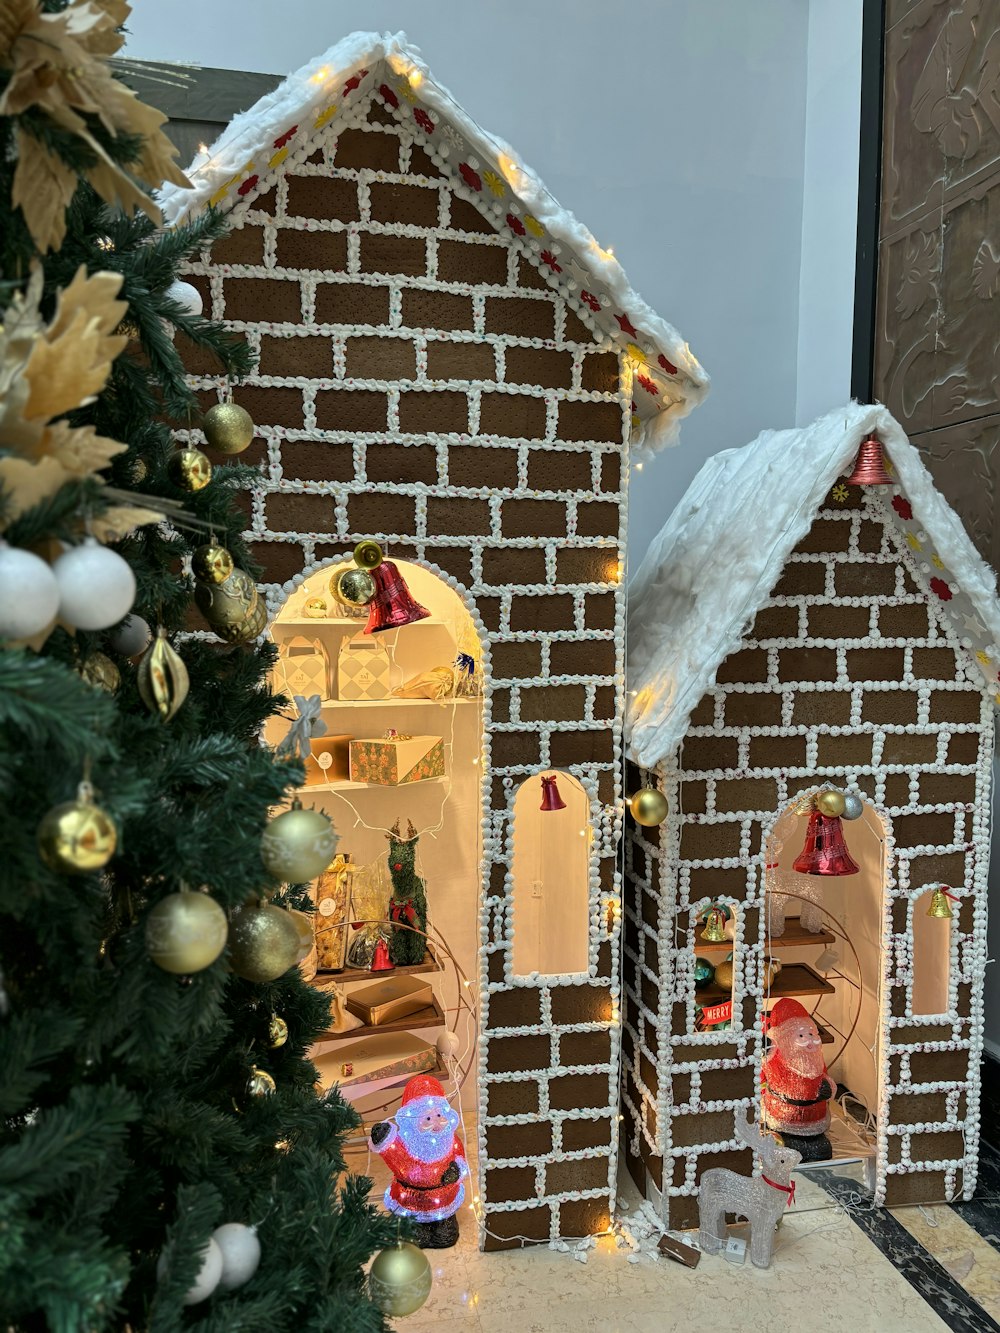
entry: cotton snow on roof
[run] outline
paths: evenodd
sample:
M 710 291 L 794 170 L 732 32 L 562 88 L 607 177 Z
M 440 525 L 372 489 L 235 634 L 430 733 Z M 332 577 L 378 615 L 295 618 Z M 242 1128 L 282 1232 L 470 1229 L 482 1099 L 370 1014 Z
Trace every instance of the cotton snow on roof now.
M 625 352 L 633 396 L 634 456 L 677 442 L 679 422 L 708 392 L 708 377 L 677 331 L 653 311 L 631 287 L 620 264 L 569 211 L 561 207 L 510 146 L 490 135 L 465 113 L 447 89 L 433 80 L 417 49 L 408 45 L 405 34 L 354 33 L 291 75 L 279 87 L 232 121 L 217 141 L 188 167 L 192 189 L 164 185 L 160 197 L 167 220 L 176 223 L 211 205 L 226 208 L 248 204 L 268 190 L 284 164 L 305 159 L 320 136 L 335 138 L 338 128 L 355 123 L 374 95 L 430 154 L 460 194 L 476 203 L 520 250 L 533 259 L 551 286 L 568 298 L 584 320 Z
M 995 575 L 977 552 L 957 515 L 936 488 L 916 449 L 885 407 L 850 404 L 801 429 L 765 432 L 745 447 L 718 453 L 705 464 L 652 545 L 630 584 L 627 739 L 631 758 L 650 769 L 672 754 L 685 734 L 692 711 L 715 681 L 717 668 L 735 649 L 776 583 L 789 554 L 810 529 L 816 513 L 839 476 L 851 470 L 861 441 L 873 431 L 880 437 L 899 485 L 884 489 L 888 516 L 914 550 L 917 575 L 973 654 L 986 683 L 995 690 L 1000 649 L 1000 612 Z

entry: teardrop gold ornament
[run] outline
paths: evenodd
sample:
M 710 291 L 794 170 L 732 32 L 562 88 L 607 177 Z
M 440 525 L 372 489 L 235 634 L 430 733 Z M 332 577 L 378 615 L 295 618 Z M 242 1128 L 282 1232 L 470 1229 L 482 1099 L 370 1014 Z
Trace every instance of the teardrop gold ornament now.
M 160 626 L 153 642 L 142 656 L 138 664 L 137 682 L 140 695 L 147 708 L 166 722 L 174 717 L 186 699 L 189 689 L 189 676 L 184 662 L 166 637 L 166 630 Z

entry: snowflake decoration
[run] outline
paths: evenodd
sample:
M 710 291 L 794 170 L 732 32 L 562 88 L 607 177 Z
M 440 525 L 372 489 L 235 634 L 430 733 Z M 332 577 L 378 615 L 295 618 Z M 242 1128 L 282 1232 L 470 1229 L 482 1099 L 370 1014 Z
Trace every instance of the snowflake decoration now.
M 462 137 L 454 127 L 449 124 L 445 124 L 443 128 L 444 135 L 453 146 L 460 149 L 464 146 L 464 141 Z
M 379 88 L 379 94 L 386 105 L 394 109 L 398 109 L 399 103 L 397 96 L 386 83 L 382 83 Z
M 552 272 L 557 273 L 563 272 L 561 266 L 557 261 L 555 256 L 551 250 L 543 250 L 540 257 L 543 263 L 547 265 Z
M 588 291 L 584 290 L 580 294 L 580 299 L 595 313 L 599 311 L 601 307 L 598 299 Z
M 940 570 L 944 570 L 945 566 L 943 562 L 935 552 L 931 557 L 931 562 L 934 566 L 936 568 Z
M 849 498 L 850 493 L 848 487 L 843 483 L 838 483 L 832 489 L 831 493 L 832 497 L 836 503 L 841 504 L 845 503 Z
M 482 180 L 476 171 L 467 163 L 460 163 L 459 171 L 465 183 L 472 189 L 478 192 L 482 189 Z
M 414 120 L 423 131 L 428 135 L 432 133 L 435 127 L 435 123 L 429 114 L 422 108 L 417 107 L 414 111 Z M 451 128 L 446 126 L 446 133 L 448 128 Z
M 906 539 L 911 548 L 916 552 L 920 552 L 923 548 L 921 543 L 914 533 L 906 533 Z
M 991 659 L 987 653 L 981 650 L 980 650 L 975 653 L 977 659 L 982 666 L 988 668 L 992 665 Z
M 492 171 L 485 171 L 482 175 L 487 186 L 493 195 L 498 198 L 504 194 L 505 188 L 505 184 L 502 178 L 496 173 Z

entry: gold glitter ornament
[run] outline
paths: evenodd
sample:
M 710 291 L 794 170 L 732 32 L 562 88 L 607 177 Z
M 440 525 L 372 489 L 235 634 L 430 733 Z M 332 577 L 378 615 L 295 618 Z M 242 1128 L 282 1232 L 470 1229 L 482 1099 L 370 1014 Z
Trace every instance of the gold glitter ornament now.
M 319 619 L 326 617 L 328 608 L 325 599 L 318 597 L 311 597 L 305 603 L 303 609 L 303 615 L 308 618 Z
M 658 825 L 665 819 L 668 812 L 668 804 L 664 795 L 657 789 L 646 787 L 636 792 L 630 799 L 629 803 L 631 812 L 636 822 L 643 826 L 650 827 Z
M 286 910 L 268 903 L 247 905 L 232 914 L 229 931 L 229 957 L 231 969 L 236 975 L 253 982 L 267 982 L 275 980 L 295 964 L 299 943 L 298 933 Z
M 221 403 L 213 406 L 205 415 L 202 426 L 208 445 L 219 452 L 229 455 L 238 454 L 245 450 L 252 441 L 254 433 L 254 423 L 247 410 L 234 403 Z
M 196 578 L 195 601 L 210 627 L 227 643 L 242 643 L 257 637 L 265 627 L 267 618 L 266 606 L 249 574 L 234 566 L 230 553 L 220 546 L 213 544 L 199 547 L 192 558 L 192 568 Z
M 375 1258 L 368 1276 L 368 1290 L 374 1304 L 385 1314 L 394 1318 L 410 1315 L 422 1307 L 430 1294 L 433 1279 L 431 1265 L 423 1250 L 408 1242 L 397 1241 L 395 1245 L 382 1250 Z
M 247 1094 L 252 1097 L 260 1097 L 272 1095 L 276 1090 L 276 1083 L 271 1074 L 257 1066 L 252 1066 L 246 1087 Z
M 219 958 L 225 948 L 228 934 L 228 923 L 225 912 L 219 903 L 206 892 L 194 892 L 184 886 L 180 891 L 166 896 L 149 911 L 145 927 L 145 944 L 151 960 L 164 971 L 177 975 L 189 975 L 207 968 Z
M 147 708 L 165 722 L 170 721 L 176 714 L 184 702 L 189 692 L 189 677 L 186 666 L 180 656 L 168 641 L 165 629 L 160 627 L 153 641 L 140 658 L 137 669 L 137 684 L 140 696 Z
M 262 836 L 261 853 L 265 868 L 276 878 L 288 883 L 309 883 L 325 870 L 333 858 L 339 838 L 329 818 L 321 811 L 304 808 L 296 798 L 289 809 L 270 821 Z
M 208 484 L 212 475 L 212 466 L 210 460 L 201 450 L 189 447 L 177 451 L 168 459 L 167 466 L 168 475 L 175 485 L 190 492 L 198 492 Z
M 383 551 L 379 544 L 371 539 L 365 539 L 356 545 L 353 552 L 354 561 L 359 568 L 369 571 L 379 566 L 383 559 Z
M 840 791 L 835 789 L 827 789 L 818 793 L 815 798 L 815 804 L 820 813 L 827 817 L 839 817 L 843 815 L 846 805 L 844 794 Z
M 196 579 L 200 582 L 220 584 L 231 575 L 235 567 L 231 554 L 223 547 L 214 542 L 204 544 L 195 549 L 192 558 L 192 570 Z
M 280 1015 L 274 1014 L 270 1017 L 268 1032 L 268 1043 L 272 1049 L 281 1047 L 288 1041 L 289 1032 L 287 1023 Z
M 80 675 L 90 684 L 111 694 L 116 692 L 121 682 L 120 672 L 116 664 L 105 654 L 99 651 L 94 651 L 82 662 L 79 668 Z
M 113 856 L 117 842 L 117 830 L 109 815 L 94 802 L 93 790 L 89 782 L 80 782 L 76 799 L 59 805 L 48 811 L 39 824 L 36 837 L 40 857 L 50 869 L 68 874 L 86 874 L 103 868 Z
M 345 565 L 335 572 L 330 581 L 330 591 L 337 600 L 349 608 L 366 608 L 374 597 L 377 590 L 375 581 L 370 572 L 352 565 Z

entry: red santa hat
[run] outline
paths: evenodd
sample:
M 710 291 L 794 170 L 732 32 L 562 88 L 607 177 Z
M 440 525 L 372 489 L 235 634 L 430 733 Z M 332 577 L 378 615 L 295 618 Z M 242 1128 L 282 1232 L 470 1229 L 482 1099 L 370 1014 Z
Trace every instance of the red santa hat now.
M 812 1017 L 800 1002 L 796 998 L 784 997 L 777 1001 L 770 1012 L 767 1025 L 767 1032 L 773 1033 L 784 1024 L 792 1022 L 799 1023 L 804 1020 L 813 1022 Z
M 402 1098 L 403 1105 L 427 1096 L 444 1099 L 445 1094 L 442 1086 L 437 1079 L 429 1075 L 422 1074 L 415 1076 L 409 1080 L 405 1087 Z

